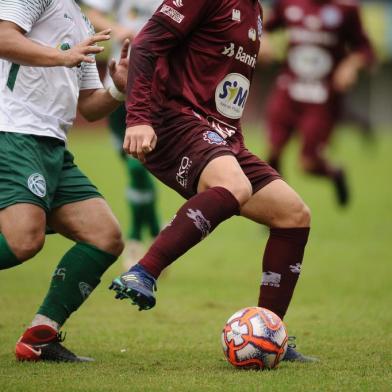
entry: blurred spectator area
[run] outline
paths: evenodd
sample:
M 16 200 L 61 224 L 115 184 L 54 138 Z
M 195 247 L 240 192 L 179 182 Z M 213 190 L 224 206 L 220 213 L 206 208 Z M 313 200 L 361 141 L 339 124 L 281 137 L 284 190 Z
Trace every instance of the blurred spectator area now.
M 392 128 L 392 38 L 392 0 L 361 0 L 363 20 L 367 31 L 376 49 L 379 62 L 377 69 L 363 73 L 357 86 L 346 98 L 346 106 L 348 113 L 342 117 L 351 118 L 353 113 L 368 119 L 377 128 L 388 129 Z M 256 124 L 262 124 L 265 101 L 280 66 L 279 62 L 266 66 L 259 66 L 256 72 L 254 83 L 247 105 L 244 121 Z M 284 33 L 278 33 L 273 35 L 272 41 L 278 55 L 278 59 L 282 61 L 284 56 L 286 41 Z M 105 74 L 106 66 L 106 59 L 104 55 L 97 60 L 101 75 Z M 265 17 L 268 17 L 268 10 L 274 0 L 264 0 Z M 79 117 L 78 124 L 86 125 Z

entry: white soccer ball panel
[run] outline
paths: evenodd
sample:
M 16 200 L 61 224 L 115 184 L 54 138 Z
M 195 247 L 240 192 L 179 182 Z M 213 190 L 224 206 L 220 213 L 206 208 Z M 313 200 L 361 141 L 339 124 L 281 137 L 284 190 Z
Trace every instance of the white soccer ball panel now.
M 239 350 L 236 351 L 236 356 L 239 361 L 245 361 L 249 359 L 257 358 L 259 350 L 251 344 L 247 344 L 247 345 Z

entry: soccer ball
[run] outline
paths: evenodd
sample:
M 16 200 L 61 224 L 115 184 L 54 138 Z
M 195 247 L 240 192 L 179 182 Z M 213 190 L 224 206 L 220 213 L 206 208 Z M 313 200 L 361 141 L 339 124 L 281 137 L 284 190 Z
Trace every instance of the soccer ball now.
M 223 351 L 228 361 L 234 366 L 238 368 L 249 369 L 270 369 L 275 368 L 286 353 L 288 341 L 287 331 L 283 322 L 276 314 L 267 309 L 259 307 L 249 307 L 241 310 L 232 315 L 227 322 L 221 334 Z

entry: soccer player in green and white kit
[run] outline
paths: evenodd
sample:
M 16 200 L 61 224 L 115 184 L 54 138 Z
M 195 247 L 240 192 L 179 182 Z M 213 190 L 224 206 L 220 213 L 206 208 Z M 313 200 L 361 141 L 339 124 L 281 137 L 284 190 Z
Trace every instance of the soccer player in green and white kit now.
M 140 161 L 124 153 L 122 146 L 125 134 L 126 122 L 126 113 L 125 106 L 121 105 L 118 109 L 109 116 L 109 125 L 120 154 L 126 166 L 129 180 L 129 186 L 127 192 L 127 197 L 131 218 L 124 255 L 124 266 L 126 270 L 138 262 L 145 252 L 142 242 L 143 229 L 147 229 L 154 239 L 159 233 L 160 227 L 156 205 L 156 192 L 153 179 Z M 120 56 L 122 42 L 127 38 L 135 37 L 161 3 L 161 0 L 83 0 L 83 3 L 89 7 L 87 14 L 96 29 L 101 30 L 111 28 L 113 39 L 113 55 L 116 59 Z M 113 82 L 107 79 L 104 85 L 109 85 Z M 108 16 L 114 15 L 114 23 Z
M 91 25 L 74 0 L 0 0 L 0 33 L 1 37 L 0 56 L 0 270 L 14 267 L 33 257 L 44 245 L 46 226 L 76 242 L 74 246 L 64 255 L 55 271 L 49 290 L 31 325 L 24 333 L 16 345 L 16 355 L 19 360 L 86 361 L 91 359 L 77 356 L 61 345 L 60 328 L 71 314 L 76 311 L 100 281 L 101 276 L 123 251 L 123 245 L 119 226 L 109 207 L 96 188 L 74 163 L 74 157 L 66 148 L 67 133 L 74 120 L 77 108 L 90 121 L 104 117 L 117 108 L 123 98 L 127 75 L 127 58 L 129 43 L 125 43 L 119 63 L 111 62 L 110 73 L 115 85 L 108 90 L 102 89 L 93 55 L 104 50 L 96 43 L 110 39 L 110 29 L 94 35 Z

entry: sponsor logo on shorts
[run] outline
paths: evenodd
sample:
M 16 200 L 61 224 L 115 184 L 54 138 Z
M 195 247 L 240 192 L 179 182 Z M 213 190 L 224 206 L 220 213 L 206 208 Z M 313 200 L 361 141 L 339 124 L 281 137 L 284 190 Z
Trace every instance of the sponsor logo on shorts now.
M 164 4 L 160 10 L 160 12 L 164 14 L 179 24 L 182 23 L 183 20 L 185 16 L 170 6 Z
M 192 164 L 192 162 L 189 157 L 184 156 L 181 161 L 181 163 L 177 173 L 176 178 L 177 181 L 182 187 L 187 188 L 189 171 Z
M 301 263 L 297 263 L 294 265 L 290 265 L 289 268 L 292 273 L 299 274 L 301 273 L 301 267 L 302 267 Z
M 224 47 L 223 51 L 220 53 L 222 54 L 230 58 L 231 58 L 235 55 L 235 59 L 249 66 L 254 69 L 256 66 L 257 58 L 257 54 L 251 55 L 245 52 L 244 48 L 240 45 L 236 51 L 235 45 L 234 43 L 230 43 L 227 47 Z
M 33 173 L 35 174 L 30 175 L 27 182 L 29 190 L 38 197 L 43 198 L 46 196 L 47 192 L 46 187 L 46 183 L 45 179 L 42 175 L 38 173 Z
M 281 274 L 269 271 L 265 271 L 267 272 L 263 272 L 262 279 L 262 284 L 263 286 L 280 287 L 281 278 Z
M 216 89 L 215 96 L 216 106 L 219 113 L 228 118 L 233 119 L 241 119 L 249 93 L 250 83 L 248 79 L 242 75 L 237 73 L 231 73 L 226 76 L 218 85 Z
M 200 210 L 196 210 L 188 209 L 187 215 L 194 223 L 197 228 L 201 231 L 202 235 L 202 239 L 206 238 L 210 233 L 211 227 L 211 223 L 204 216 Z
M 79 282 L 79 289 L 83 298 L 83 299 L 87 299 L 89 295 L 90 295 L 93 290 L 92 286 L 84 282 Z
M 215 132 L 211 131 L 206 131 L 203 135 L 203 139 L 210 144 L 219 145 L 227 145 L 227 143 L 222 136 L 221 136 Z

